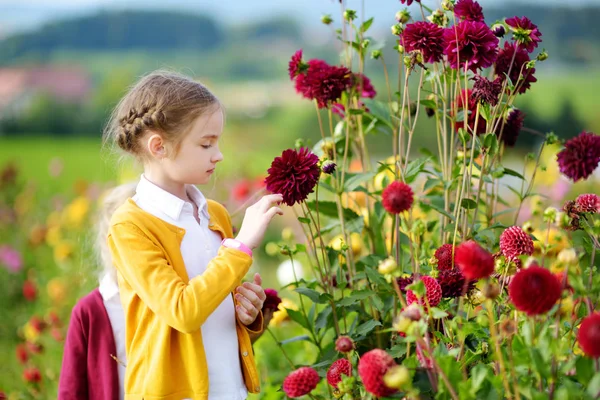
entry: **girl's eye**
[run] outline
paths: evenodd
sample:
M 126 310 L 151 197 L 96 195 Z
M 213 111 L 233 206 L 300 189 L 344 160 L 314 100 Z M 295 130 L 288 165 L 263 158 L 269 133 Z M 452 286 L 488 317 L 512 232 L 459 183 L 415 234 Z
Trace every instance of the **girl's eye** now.
M 207 149 L 211 148 L 213 146 L 211 145 L 201 145 L 202 148 Z

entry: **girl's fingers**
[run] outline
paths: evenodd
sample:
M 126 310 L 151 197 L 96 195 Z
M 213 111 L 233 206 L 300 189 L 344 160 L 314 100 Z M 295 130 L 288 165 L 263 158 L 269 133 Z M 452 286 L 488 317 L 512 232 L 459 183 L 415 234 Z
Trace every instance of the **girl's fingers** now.
M 253 281 L 255 285 L 261 286 L 262 284 L 262 279 L 259 273 L 255 273 Z
M 252 301 L 240 294 L 236 294 L 236 299 L 241 306 L 242 306 L 249 311 L 251 311 L 256 308 Z
M 244 282 L 241 287 L 240 285 L 237 289 L 246 289 L 252 292 L 259 300 L 263 301 L 266 299 L 266 295 L 263 288 L 261 286 L 248 282 Z M 250 296 L 245 296 L 248 297 L 254 304 L 258 304 L 255 301 L 254 297 Z M 245 295 L 246 295 L 247 291 L 241 292 L 243 291 L 238 291 L 241 293 Z
M 242 307 L 238 305 L 237 307 L 236 305 L 236 311 L 238 319 L 245 325 L 249 325 L 249 324 L 253 323 L 255 318 L 251 318 L 253 317 Z
M 279 207 L 273 206 L 267 211 L 265 215 L 267 216 L 268 220 L 271 220 L 276 214 L 279 215 L 283 215 L 283 211 Z

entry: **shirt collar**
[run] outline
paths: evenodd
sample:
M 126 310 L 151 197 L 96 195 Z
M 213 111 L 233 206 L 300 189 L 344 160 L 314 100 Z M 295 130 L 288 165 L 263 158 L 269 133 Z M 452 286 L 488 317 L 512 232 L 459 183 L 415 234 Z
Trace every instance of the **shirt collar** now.
M 105 273 L 101 280 L 98 288 L 101 295 L 103 299 L 107 301 L 114 297 L 119 295 L 119 288 L 115 278 L 111 273 Z
M 191 208 L 191 203 L 185 201 L 161 188 L 150 181 L 142 174 L 135 193 L 145 201 L 150 203 L 159 210 L 174 220 L 178 220 L 181 215 L 184 208 Z M 186 192 L 198 208 L 199 215 L 209 218 L 208 209 L 208 205 L 206 199 L 199 189 L 193 185 L 186 185 Z

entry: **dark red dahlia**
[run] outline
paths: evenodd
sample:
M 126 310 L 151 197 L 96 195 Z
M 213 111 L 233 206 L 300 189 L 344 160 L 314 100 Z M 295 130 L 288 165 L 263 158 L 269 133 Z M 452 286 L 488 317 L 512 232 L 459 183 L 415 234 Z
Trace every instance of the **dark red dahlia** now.
M 328 384 L 336 388 L 342 380 L 342 374 L 348 376 L 352 376 L 352 365 L 348 359 L 343 358 L 335 361 L 330 367 L 327 372 L 326 377 Z
M 298 75 L 306 70 L 307 66 L 302 59 L 302 55 L 303 53 L 301 48 L 291 57 L 288 68 L 290 79 L 293 80 Z
M 437 280 L 441 288 L 443 298 L 455 298 L 460 297 L 463 293 L 468 294 L 475 288 L 475 281 L 469 281 L 465 290 L 465 282 L 466 280 L 464 276 L 458 268 L 453 269 L 440 271 L 438 275 Z
M 505 42 L 504 46 L 505 47 L 498 52 L 498 56 L 496 60 L 494 69 L 496 76 L 503 80 L 508 76 L 513 85 L 518 85 L 518 93 L 524 93 L 531 87 L 531 83 L 537 82 L 537 78 L 534 76 L 535 72 L 535 68 L 528 69 L 526 65 L 530 60 L 529 54 L 523 49 L 518 47 L 513 43 Z
M 295 81 L 295 87 L 298 93 L 302 94 L 302 96 L 311 100 L 316 100 L 320 108 L 324 108 L 337 101 L 345 90 L 352 84 L 351 73 L 346 67 L 336 66 L 332 66 L 321 60 L 314 59 L 308 61 L 308 66 L 306 73 L 297 75 Z
M 496 59 L 499 39 L 494 35 L 486 24 L 482 22 L 465 20 L 452 27 L 445 29 L 444 36 L 446 46 L 445 53 L 452 68 L 457 69 L 464 69 L 465 65 L 469 70 L 476 72 L 478 69 L 490 67 Z
M 545 314 L 554 306 L 561 296 L 561 283 L 556 276 L 546 269 L 534 264 L 527 268 L 522 269 L 515 274 L 508 287 L 510 299 L 517 309 L 524 312 L 529 315 L 534 315 Z
M 462 20 L 476 21 L 480 22 L 484 22 L 484 17 L 482 8 L 477 1 L 469 0 L 459 0 L 454 7 L 454 12 L 455 16 Z
M 487 251 L 474 241 L 467 241 L 456 247 L 455 254 L 455 262 L 465 277 L 470 280 L 474 280 L 488 277 L 494 272 L 494 260 L 492 254 Z
M 518 226 L 511 226 L 503 231 L 500 237 L 500 241 L 499 243 L 501 252 L 508 260 L 512 260 L 521 255 L 532 255 L 534 250 L 534 246 L 532 238 L 528 234 L 524 232 L 522 228 Z
M 588 357 L 595 358 L 600 358 L 600 312 L 594 312 L 583 319 L 583 320 L 580 326 L 577 338 L 580 346 L 583 351 Z
M 38 368 L 34 367 L 30 367 L 26 369 L 25 369 L 23 373 L 23 379 L 28 383 L 37 383 L 41 382 L 42 378 L 41 374 Z
M 434 63 L 441 60 L 444 52 L 444 29 L 434 23 L 422 21 L 407 24 L 401 35 L 401 41 L 407 53 L 415 50 L 420 51 L 423 57 L 423 61 L 429 63 Z
M 289 398 L 294 398 L 303 396 L 309 393 L 314 389 L 315 389 L 320 379 L 318 373 L 313 368 L 307 367 L 302 367 L 290 373 L 284 380 L 283 385 L 283 390 Z
M 21 364 L 26 364 L 29 358 L 29 354 L 27 348 L 25 344 L 19 343 L 16 347 L 16 356 L 18 360 Z
M 406 286 L 411 285 L 409 284 L 413 283 L 413 279 L 412 274 L 411 276 L 405 277 L 398 277 L 396 280 L 400 289 L 402 293 L 406 292 Z
M 542 34 L 534 23 L 525 16 L 521 18 L 516 16 L 511 18 L 506 19 L 505 23 L 509 26 L 513 33 L 513 38 L 519 45 L 519 47 L 523 48 L 530 53 L 535 49 L 542 40 L 541 39 Z
M 26 280 L 23 284 L 22 290 L 24 298 L 29 301 L 33 301 L 36 299 L 37 295 L 37 289 L 35 283 L 29 280 Z
M 396 392 L 396 389 L 392 389 L 385 385 L 383 378 L 389 369 L 396 365 L 392 357 L 382 349 L 373 349 L 362 355 L 358 364 L 358 373 L 363 382 L 366 391 L 376 396 L 385 397 L 390 395 Z
M 415 294 L 411 290 L 407 290 L 406 299 L 407 304 L 409 305 L 416 302 L 421 305 L 434 307 L 438 305 L 441 300 L 442 294 L 442 290 L 439 284 L 436 279 L 429 276 L 421 276 L 420 278 L 423 282 L 427 291 L 425 296 L 427 300 L 423 299 L 418 300 Z
M 266 288 L 264 290 L 266 297 L 265 301 L 264 301 L 262 309 L 264 310 L 269 309 L 275 311 L 277 311 L 279 305 L 282 301 L 280 297 L 279 298 L 278 293 L 275 289 Z
M 500 122 L 497 125 L 496 131 L 496 135 L 505 145 L 510 147 L 514 147 L 521 131 L 526 114 L 520 110 L 515 108 L 513 108 L 508 111 L 507 116 L 504 123 Z
M 302 148 L 298 150 L 292 149 L 285 150 L 280 157 L 276 157 L 268 170 L 268 175 L 265 180 L 267 190 L 273 193 L 277 193 L 283 195 L 283 202 L 290 206 L 303 201 L 312 193 L 320 175 L 320 169 L 318 165 L 319 158 L 307 148 Z
M 391 214 L 397 214 L 409 210 L 413 203 L 413 192 L 409 185 L 399 181 L 394 181 L 383 190 L 382 195 L 382 203 L 384 208 Z
M 467 97 L 467 111 L 468 115 L 467 120 L 467 124 L 469 129 L 469 133 L 475 132 L 478 135 L 482 134 L 486 132 L 486 121 L 481 114 L 476 118 L 477 102 L 472 95 L 472 91 L 470 88 L 466 91 L 463 89 L 461 93 L 456 100 L 457 113 L 464 112 L 465 97 Z M 464 127 L 464 120 L 462 121 L 455 121 L 455 127 L 456 131 Z M 477 118 L 477 129 L 475 131 L 475 123 Z
M 363 74 L 359 73 L 355 73 L 357 74 L 353 74 L 353 78 L 355 86 L 361 97 L 368 98 L 374 98 L 377 93 L 370 80 L 370 79 Z
M 437 267 L 438 271 L 449 270 L 454 269 L 453 254 L 453 248 L 452 244 L 444 244 L 436 250 L 434 256 L 437 261 Z
M 565 144 L 565 148 L 559 152 L 557 156 L 560 172 L 575 182 L 581 179 L 587 179 L 594 171 L 600 163 L 600 136 L 593 133 L 583 131 L 577 136 L 568 140 Z
M 335 346 L 336 350 L 342 353 L 347 353 L 353 350 L 354 348 L 354 343 L 352 339 L 350 337 L 346 336 L 340 336 L 336 341 Z
M 576 204 L 580 212 L 596 213 L 600 211 L 600 197 L 595 194 L 583 194 L 578 196 L 576 200 Z
M 410 6 L 413 2 L 414 1 L 418 2 L 419 4 L 420 2 L 420 0 L 400 0 L 401 5 L 402 4 L 407 4 L 405 5 Z
M 502 90 L 502 80 L 498 77 L 493 81 L 479 75 L 476 75 L 472 78 L 475 82 L 472 89 L 471 94 L 474 100 L 482 103 L 486 103 L 494 106 L 498 103 L 500 94 Z

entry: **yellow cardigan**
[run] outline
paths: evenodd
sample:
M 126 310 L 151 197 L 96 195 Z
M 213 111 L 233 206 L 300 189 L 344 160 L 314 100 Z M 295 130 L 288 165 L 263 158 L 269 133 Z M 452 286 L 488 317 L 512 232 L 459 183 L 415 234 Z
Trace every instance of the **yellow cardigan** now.
M 121 299 L 125 311 L 127 364 L 125 383 L 125 400 L 180 400 L 186 397 L 195 400 L 208 399 L 209 387 L 207 363 L 200 328 L 206 319 L 239 284 L 251 266 L 252 259 L 244 252 L 222 246 L 203 274 L 189 280 L 180 249 L 185 230 L 164 221 L 141 209 L 132 199 L 128 199 L 113 215 L 108 236 L 108 241 L 114 264 L 117 268 Z M 236 325 L 242 370 L 247 390 L 252 393 L 260 392 L 260 383 L 248 332 L 261 332 L 263 320 L 261 313 L 251 327 L 244 326 L 238 319 Z M 225 207 L 209 199 L 208 210 L 210 216 L 209 227 L 224 237 L 232 237 L 231 221 Z

